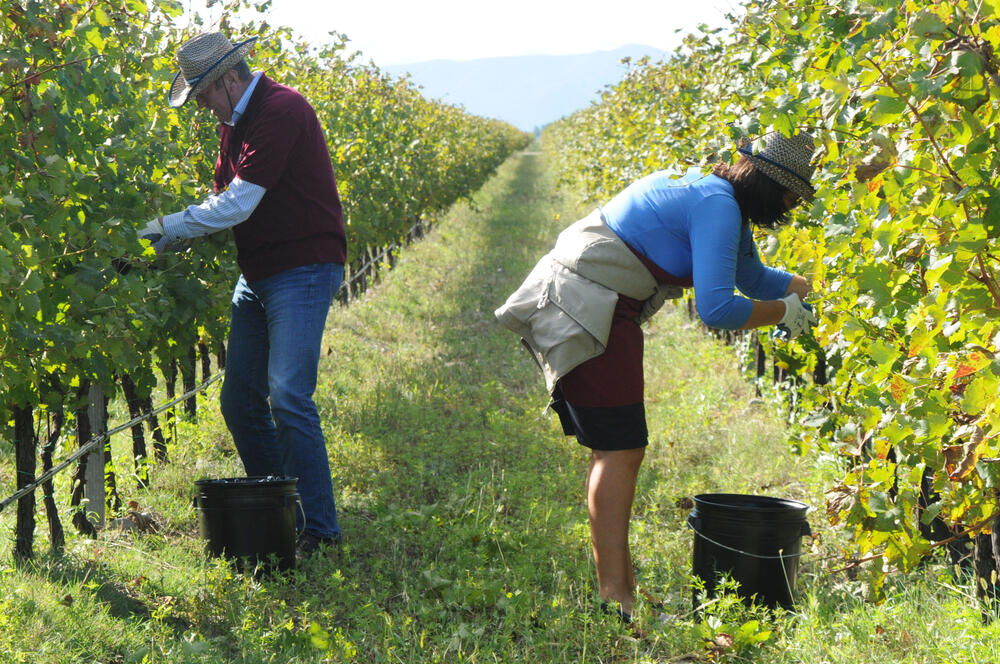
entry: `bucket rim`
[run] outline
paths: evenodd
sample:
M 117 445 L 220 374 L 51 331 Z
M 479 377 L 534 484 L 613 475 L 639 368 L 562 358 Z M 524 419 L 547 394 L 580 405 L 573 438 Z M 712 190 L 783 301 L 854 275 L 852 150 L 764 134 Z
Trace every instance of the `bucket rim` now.
M 751 494 L 719 493 L 703 493 L 693 496 L 695 508 L 702 507 L 718 508 L 738 511 L 755 512 L 771 512 L 800 511 L 804 514 L 813 509 L 807 504 L 793 499 L 770 496 Z M 740 501 L 749 501 L 755 504 L 736 504 Z
M 248 476 L 246 477 L 204 478 L 195 481 L 194 485 L 199 488 L 216 487 L 230 487 L 237 488 L 288 486 L 297 484 L 298 478 L 289 476 Z

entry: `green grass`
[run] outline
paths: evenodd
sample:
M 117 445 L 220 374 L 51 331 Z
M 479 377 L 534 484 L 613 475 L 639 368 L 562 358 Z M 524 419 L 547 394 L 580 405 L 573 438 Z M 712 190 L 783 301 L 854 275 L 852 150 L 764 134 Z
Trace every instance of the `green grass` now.
M 547 396 L 539 373 L 514 336 L 494 323 L 492 312 L 548 248 L 561 228 L 587 211 L 557 189 L 542 157 L 531 153 L 513 157 L 469 204 L 456 207 L 356 304 L 331 310 L 317 398 L 328 442 L 345 542 L 333 557 L 309 560 L 284 576 L 254 578 L 203 554 L 191 498 L 196 478 L 240 474 L 240 465 L 217 411 L 215 389 L 203 398 L 199 423 L 180 423 L 169 464 L 152 468 L 152 487 L 140 491 L 126 476 L 118 479 L 124 495 L 155 515 L 159 533 L 135 536 L 105 529 L 96 541 L 71 536 L 63 556 L 48 555 L 41 524 L 33 562 L 14 567 L 8 554 L 0 565 L 0 662 L 670 662 L 714 660 L 770 663 L 997 662 L 998 626 L 982 624 L 967 582 L 957 583 L 944 565 L 932 563 L 913 575 L 894 575 L 884 604 L 867 603 L 858 584 L 826 570 L 823 558 L 837 553 L 841 536 L 824 525 L 822 490 L 832 475 L 828 459 L 795 456 L 786 441 L 784 413 L 758 398 L 736 364 L 734 351 L 706 335 L 680 311 L 663 311 L 647 329 L 647 400 L 652 441 L 639 483 L 631 538 L 640 585 L 667 603 L 662 621 L 643 605 L 638 611 L 645 636 L 638 638 L 598 613 L 583 491 L 587 451 L 562 435 L 552 415 L 541 413 Z M 797 613 L 770 616 L 725 597 L 697 617 L 691 613 L 689 496 L 722 491 L 772 494 L 804 500 L 814 507 L 809 520 L 821 539 L 803 560 Z M 712 649 L 705 643 L 723 633 L 734 635 L 734 647 Z M 127 437 L 119 438 L 118 469 L 130 468 Z M 13 532 L 13 508 L 0 515 L 0 529 Z M 60 479 L 59 503 L 68 505 L 66 479 Z M 10 458 L 0 461 L 8 487 Z

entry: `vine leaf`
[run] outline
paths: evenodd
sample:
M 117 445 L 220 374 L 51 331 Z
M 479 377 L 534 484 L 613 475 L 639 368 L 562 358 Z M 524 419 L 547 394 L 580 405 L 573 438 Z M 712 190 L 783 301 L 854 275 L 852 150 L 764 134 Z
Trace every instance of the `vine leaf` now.
M 949 474 L 949 478 L 954 481 L 962 481 L 972 473 L 987 447 L 986 443 L 988 439 L 980 426 L 975 425 L 969 438 L 964 444 L 950 445 L 944 449 L 946 464 Z

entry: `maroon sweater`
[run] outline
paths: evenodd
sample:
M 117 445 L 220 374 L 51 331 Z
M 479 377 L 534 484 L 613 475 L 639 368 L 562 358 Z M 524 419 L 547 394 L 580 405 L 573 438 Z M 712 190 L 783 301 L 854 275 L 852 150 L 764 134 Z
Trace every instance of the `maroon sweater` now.
M 220 125 L 220 152 L 215 169 L 215 192 L 223 192 L 235 176 L 265 188 L 266 192 L 249 218 L 234 227 L 238 263 L 247 281 L 258 280 L 292 268 L 318 263 L 344 263 L 346 259 L 346 240 L 341 203 L 324 135 L 314 110 L 301 94 L 262 75 L 236 127 Z

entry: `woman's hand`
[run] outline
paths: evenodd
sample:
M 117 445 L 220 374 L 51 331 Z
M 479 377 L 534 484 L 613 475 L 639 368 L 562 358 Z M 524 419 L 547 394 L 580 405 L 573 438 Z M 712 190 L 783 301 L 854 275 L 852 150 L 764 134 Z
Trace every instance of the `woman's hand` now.
M 786 296 L 793 293 L 797 294 L 800 300 L 804 301 L 806 297 L 812 290 L 810 282 L 805 278 L 799 275 L 794 275 L 785 293 Z
M 788 310 L 785 302 L 780 299 L 771 301 L 754 301 L 749 320 L 741 329 L 750 329 L 767 326 L 776 325 L 784 318 Z M 806 295 L 812 291 L 811 284 L 807 279 L 799 275 L 794 275 L 786 290 L 785 296 L 796 294 L 800 301 L 804 301 Z M 798 305 L 800 309 L 802 305 Z

